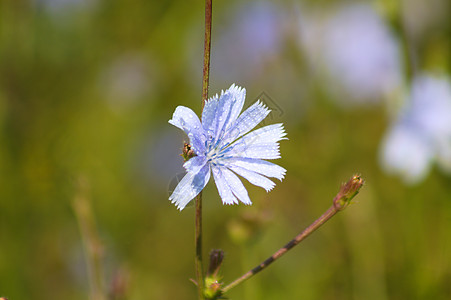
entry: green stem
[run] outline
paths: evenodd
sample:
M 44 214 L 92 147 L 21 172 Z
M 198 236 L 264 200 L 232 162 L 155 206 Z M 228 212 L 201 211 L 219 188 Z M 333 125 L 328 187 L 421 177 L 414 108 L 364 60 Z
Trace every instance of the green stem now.
M 198 296 L 199 300 L 204 300 L 204 278 L 202 258 L 202 190 L 195 200 L 196 211 L 195 232 L 195 244 L 196 250 L 195 261 L 196 277 L 198 289 Z M 203 70 L 202 93 L 202 110 L 208 97 L 210 63 L 211 41 L 212 10 L 212 0 L 205 0 L 205 32 L 204 51 Z
M 203 295 L 204 287 L 204 276 L 203 272 L 202 251 L 202 190 L 196 198 L 195 203 L 196 208 L 195 231 L 195 246 L 196 250 L 195 260 L 196 278 L 198 290 L 198 295 L 200 300 L 204 300 L 204 293 Z

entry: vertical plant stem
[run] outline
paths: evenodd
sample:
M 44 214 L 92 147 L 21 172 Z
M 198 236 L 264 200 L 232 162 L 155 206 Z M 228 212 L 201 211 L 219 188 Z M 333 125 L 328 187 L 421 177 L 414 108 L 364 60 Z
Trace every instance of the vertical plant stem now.
M 198 297 L 200 300 L 204 300 L 204 278 L 202 256 L 202 190 L 195 200 L 196 213 L 195 230 L 195 245 L 196 251 L 195 260 L 196 278 L 198 289 Z M 209 82 L 210 62 L 211 40 L 212 11 L 212 0 L 205 0 L 205 29 L 204 52 L 203 69 L 202 92 L 202 111 L 208 96 Z
M 204 288 L 204 275 L 203 271 L 202 250 L 202 190 L 196 198 L 195 204 L 196 208 L 195 225 L 195 259 L 196 279 L 198 290 L 198 298 L 201 300 L 205 299 L 203 294 Z
M 212 0 L 205 0 L 205 29 L 204 52 L 203 70 L 202 93 L 202 110 L 208 97 L 209 82 L 210 64 L 211 40 L 212 15 Z

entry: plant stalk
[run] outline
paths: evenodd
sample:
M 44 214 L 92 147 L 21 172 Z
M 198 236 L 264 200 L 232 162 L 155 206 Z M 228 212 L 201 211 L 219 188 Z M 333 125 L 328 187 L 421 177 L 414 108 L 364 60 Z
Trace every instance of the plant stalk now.
M 195 200 L 196 213 L 195 228 L 195 246 L 196 250 L 195 260 L 196 278 L 198 290 L 198 300 L 204 300 L 204 278 L 202 256 L 202 190 Z M 203 69 L 202 92 L 202 102 L 201 106 L 203 111 L 205 103 L 208 98 L 210 63 L 211 41 L 212 12 L 212 0 L 205 0 L 205 29 L 204 52 Z

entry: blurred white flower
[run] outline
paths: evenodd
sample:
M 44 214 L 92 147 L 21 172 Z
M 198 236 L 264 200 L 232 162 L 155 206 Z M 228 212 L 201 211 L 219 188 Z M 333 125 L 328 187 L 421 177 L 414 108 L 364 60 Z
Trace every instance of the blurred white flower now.
M 451 80 L 446 77 L 435 77 L 428 74 L 424 74 L 415 78 L 412 84 L 411 93 L 400 113 L 399 117 L 389 129 L 383 141 L 381 151 L 381 162 L 386 172 L 398 174 L 403 177 L 406 183 L 417 183 L 426 177 L 432 162 L 436 162 L 443 170 L 451 174 Z
M 301 46 L 307 54 L 309 61 L 313 63 L 313 68 L 321 70 L 329 81 L 325 86 L 331 89 L 332 93 L 342 92 L 337 96 L 340 100 L 357 102 L 368 101 L 378 101 L 380 97 L 391 93 L 400 86 L 402 79 L 398 46 L 397 42 L 382 18 L 368 5 L 359 4 L 345 6 L 337 11 L 322 14 L 303 11 L 300 21 Z M 343 92 L 349 97 L 342 97 Z

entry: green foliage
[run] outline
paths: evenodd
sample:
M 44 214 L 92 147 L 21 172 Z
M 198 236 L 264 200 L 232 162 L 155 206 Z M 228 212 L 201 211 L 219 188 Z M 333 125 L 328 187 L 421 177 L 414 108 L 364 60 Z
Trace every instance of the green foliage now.
M 80 1 L 91 5 L 62 6 L 57 10 L 47 9 L 43 1 L 1 1 L 0 8 L 0 295 L 12 299 L 87 299 L 89 284 L 77 220 L 71 204 L 77 192 L 77 181 L 81 176 L 86 180 L 104 254 L 105 286 L 111 291 L 117 288 L 115 277 L 126 278 L 123 288 L 127 299 L 195 299 L 196 290 L 187 278 L 194 277 L 194 208 L 177 211 L 167 198 L 170 179 L 181 171 L 183 138 L 167 123 L 176 105 L 197 106 L 200 113 L 201 87 L 203 1 Z M 435 169 L 422 184 L 409 187 L 382 172 L 378 160 L 381 138 L 389 123 L 383 104 L 345 107 L 336 104 L 320 78 L 314 78 L 298 48 L 295 34 L 286 34 L 279 55 L 266 61 L 253 78 L 228 78 L 228 83 L 214 77 L 221 58 L 212 53 L 211 93 L 234 82 L 247 88 L 248 105 L 264 90 L 283 111 L 283 115 L 275 115 L 273 121 L 285 123 L 289 141 L 282 144 L 280 165 L 287 169 L 287 178 L 268 194 L 257 187 L 248 186 L 254 212 L 262 214 L 259 230 L 246 223 L 246 243 L 227 234 L 233 220 L 251 208 L 243 206 L 222 206 L 214 186 L 210 184 L 204 192 L 204 249 L 222 248 L 225 252 L 221 281 L 228 282 L 261 261 L 321 214 L 330 204 L 339 184 L 351 174 L 359 172 L 367 182 L 354 204 L 267 270 L 229 293 L 229 299 L 445 299 L 451 294 L 451 200 L 451 179 Z M 438 64 L 449 73 L 449 20 L 431 37 L 418 40 L 420 63 L 426 66 Z M 222 36 L 229 13 L 228 6 L 237 5 L 238 1 L 214 2 L 212 45 Z M 282 2 L 287 11 L 292 11 L 291 2 Z M 321 1 L 326 7 L 330 1 Z

